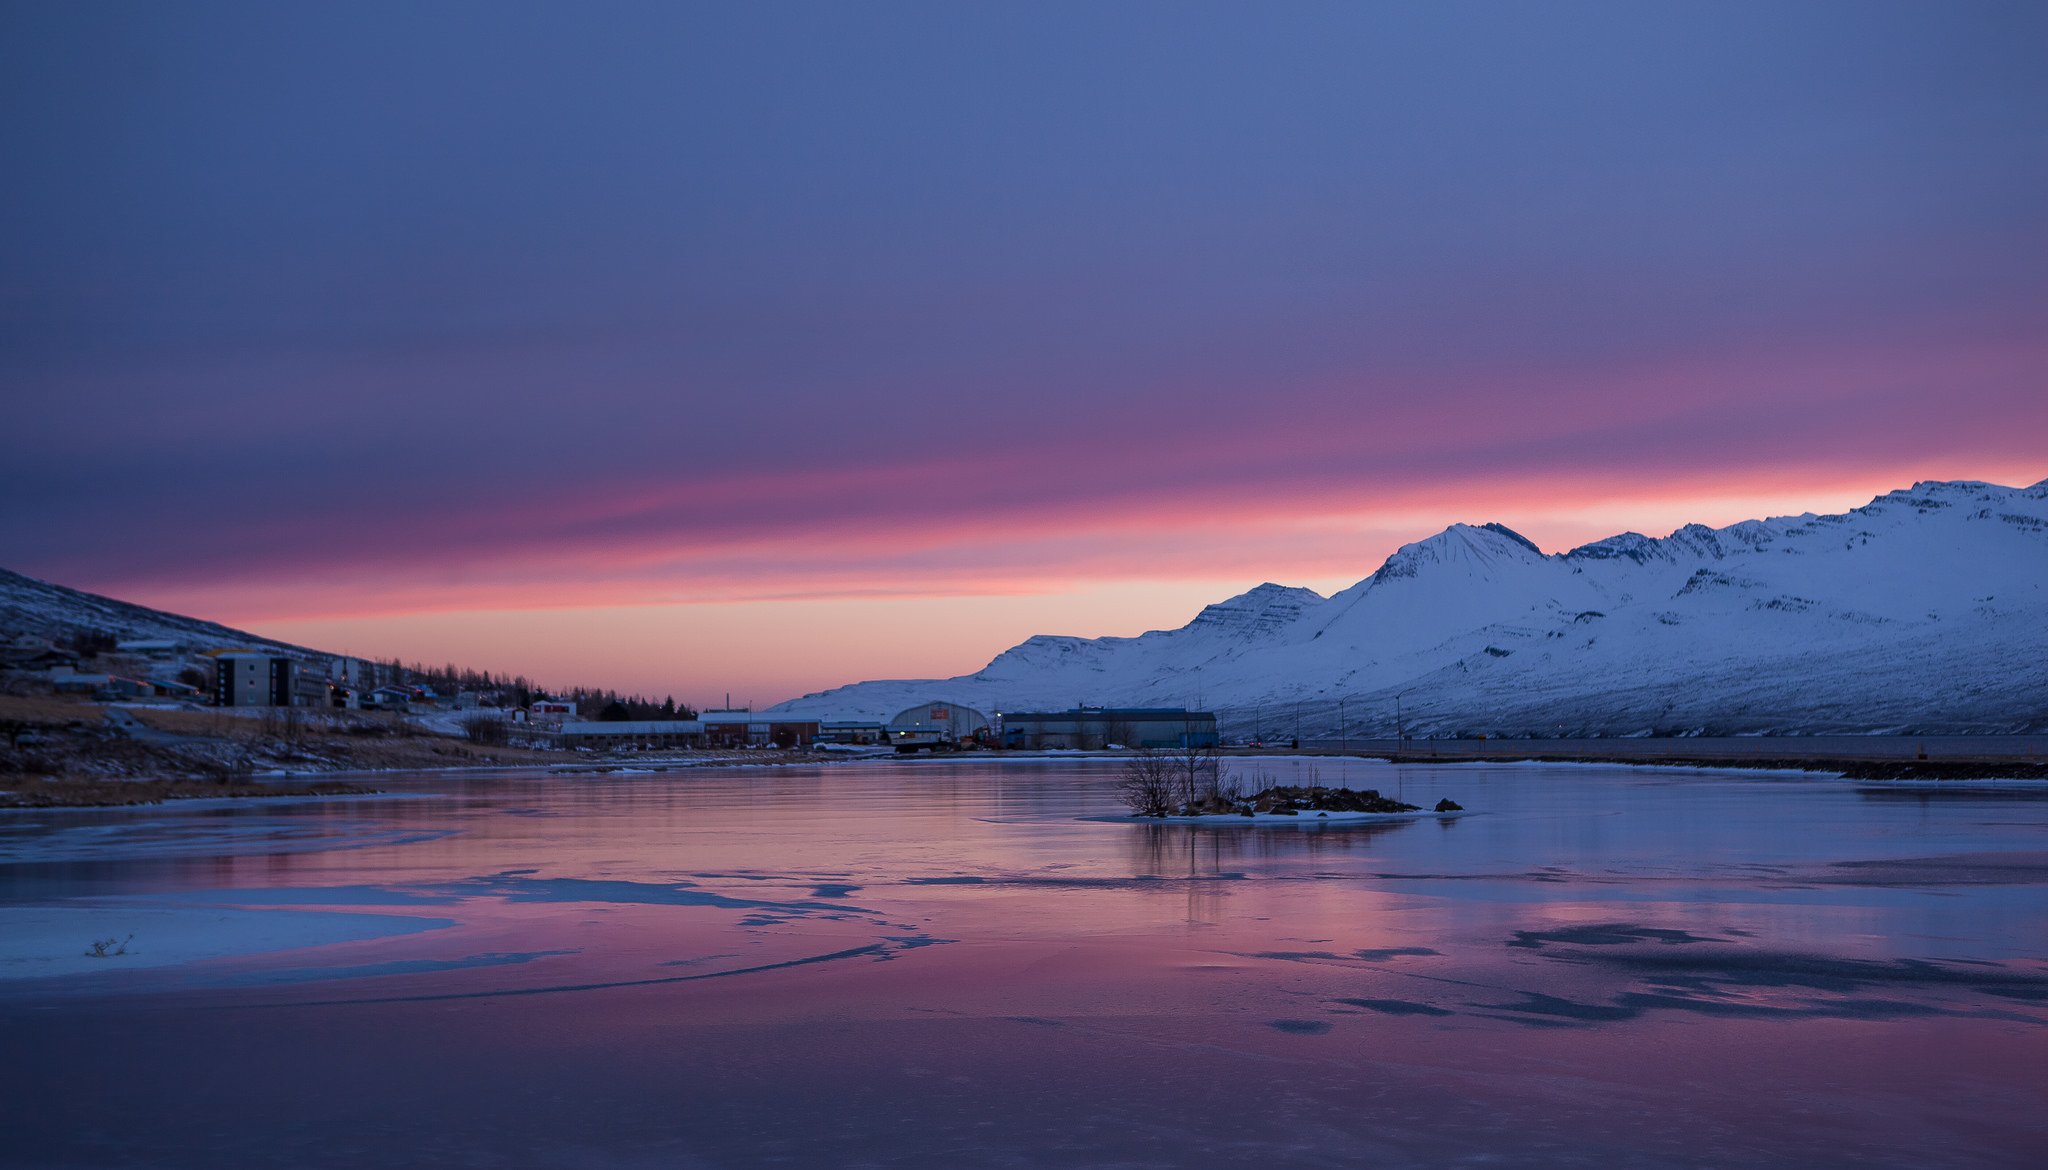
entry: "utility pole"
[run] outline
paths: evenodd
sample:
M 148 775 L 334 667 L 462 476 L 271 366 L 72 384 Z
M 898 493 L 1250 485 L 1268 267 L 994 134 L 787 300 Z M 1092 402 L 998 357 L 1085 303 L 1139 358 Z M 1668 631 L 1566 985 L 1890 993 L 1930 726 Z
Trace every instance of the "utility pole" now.
M 1345 718 L 1344 709 L 1344 700 L 1340 698 L 1338 702 L 1340 721 L 1340 739 L 1343 751 L 1348 754 L 1348 724 Z
M 1396 758 L 1400 756 L 1405 749 L 1405 727 L 1403 715 L 1402 701 L 1406 691 L 1397 693 L 1397 735 Z

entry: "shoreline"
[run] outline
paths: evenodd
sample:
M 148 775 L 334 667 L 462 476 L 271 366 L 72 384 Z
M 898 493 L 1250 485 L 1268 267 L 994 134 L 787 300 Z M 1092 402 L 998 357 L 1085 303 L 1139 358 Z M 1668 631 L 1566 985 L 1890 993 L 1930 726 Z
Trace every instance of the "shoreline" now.
M 1834 775 L 1847 780 L 1937 782 L 1985 780 L 2048 780 L 2048 763 L 2017 760 L 2011 762 L 1887 760 L 1819 758 L 1730 758 L 1711 755 L 1689 756 L 1609 757 L 1532 754 L 1499 756 L 1362 756 L 1404 766 L 1530 763 L 1689 769 L 1748 772 L 1773 771 Z
M 36 812 L 65 809 L 150 807 L 177 801 L 211 800 L 302 799 L 381 795 L 378 789 L 339 780 L 327 780 L 295 785 L 278 785 L 247 782 L 223 783 L 208 779 L 168 778 L 160 779 L 91 779 L 38 781 L 34 787 L 0 790 L 0 813 L 13 811 Z
M 949 762 L 1050 763 L 1071 760 L 1112 761 L 1131 757 L 1132 752 L 1072 751 L 922 753 L 912 756 L 883 753 L 856 755 L 757 751 L 706 753 L 704 758 L 677 756 L 403 766 L 367 769 L 275 769 L 223 782 L 211 777 L 172 776 L 149 778 L 80 777 L 40 778 L 22 787 L 0 790 L 0 813 L 68 808 L 144 807 L 182 800 L 291 798 L 296 799 L 375 795 L 383 791 L 354 781 L 394 775 L 485 776 L 520 773 L 572 776 L 651 775 L 702 768 L 852 765 L 880 761 L 917 764 Z M 1381 762 L 1402 767 L 1545 764 L 1745 773 L 1769 772 L 1828 777 L 1920 791 L 1938 791 L 1947 785 L 1991 781 L 2048 782 L 2048 762 L 2026 758 L 1938 760 L 1775 756 L 1732 757 L 1714 752 L 1688 753 L 1669 749 L 1682 741 L 1629 740 L 1627 745 L 1665 748 L 1659 752 L 1609 755 L 1576 754 L 1554 750 L 1517 750 L 1505 742 L 1483 754 L 1461 752 L 1423 755 L 1365 750 L 1224 748 L 1220 755 L 1227 760 L 1286 759 L 1344 759 Z

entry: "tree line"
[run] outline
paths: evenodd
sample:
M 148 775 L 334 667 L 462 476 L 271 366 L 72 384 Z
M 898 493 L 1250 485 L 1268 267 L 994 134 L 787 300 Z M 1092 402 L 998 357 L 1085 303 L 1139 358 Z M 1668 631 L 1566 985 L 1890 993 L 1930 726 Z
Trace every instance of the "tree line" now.
M 541 688 L 523 674 L 498 674 L 446 664 L 437 667 L 415 662 L 408 665 L 394 658 L 385 666 L 401 685 L 423 685 L 443 694 L 469 692 L 496 699 L 498 705 L 526 707 L 541 699 L 574 702 L 580 716 L 603 721 L 631 721 L 695 719 L 698 711 L 668 696 L 658 701 L 639 694 L 623 695 L 612 689 L 577 686 L 565 689 Z

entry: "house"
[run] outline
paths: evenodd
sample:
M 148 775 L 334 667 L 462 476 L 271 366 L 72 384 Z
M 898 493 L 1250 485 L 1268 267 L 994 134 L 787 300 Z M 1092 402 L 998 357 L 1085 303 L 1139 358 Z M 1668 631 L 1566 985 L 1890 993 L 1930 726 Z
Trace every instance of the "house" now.
M 68 673 L 73 671 L 80 661 L 79 656 L 69 650 L 49 649 L 28 656 L 9 660 L 7 664 L 10 669 L 26 671 L 43 671 L 53 673 Z
M 157 687 L 149 681 L 122 676 L 107 675 L 104 684 L 93 693 L 96 698 L 112 700 L 146 698 L 158 695 Z
M 59 651 L 50 640 L 31 635 L 23 634 L 0 642 L 0 661 L 14 667 L 28 667 L 56 656 L 67 663 L 76 664 L 77 654 L 66 651 Z
M 87 694 L 102 700 L 132 699 L 154 697 L 158 692 L 156 686 L 149 681 L 108 674 L 81 674 L 67 672 L 52 675 L 53 688 L 60 693 Z
M 74 694 L 91 694 L 107 684 L 112 676 L 102 673 L 82 674 L 66 669 L 58 669 L 51 672 L 50 677 L 53 688 L 57 693 Z
M 202 689 L 178 681 L 152 677 L 148 681 L 159 696 L 191 700 L 199 700 L 203 695 Z
M 144 657 L 158 661 L 165 661 L 182 655 L 189 649 L 185 643 L 169 639 L 134 639 L 116 642 L 116 648 L 120 653 Z
M 544 718 L 563 719 L 574 719 L 577 715 L 577 704 L 572 701 L 549 699 L 536 699 L 529 706 L 528 710 L 532 716 Z

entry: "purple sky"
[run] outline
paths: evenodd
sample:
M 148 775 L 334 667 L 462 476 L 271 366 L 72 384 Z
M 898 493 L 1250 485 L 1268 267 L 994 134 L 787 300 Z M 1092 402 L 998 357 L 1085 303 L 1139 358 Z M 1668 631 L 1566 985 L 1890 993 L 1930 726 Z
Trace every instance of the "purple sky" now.
M 1136 632 L 1266 578 L 1330 588 L 1366 575 L 1393 546 L 1454 520 L 1504 520 L 1552 547 L 1622 529 L 1736 520 L 1755 507 L 1838 508 L 1923 476 L 2033 481 L 2048 473 L 2048 9 L 2037 4 L 1255 5 L 1 5 L 0 376 L 7 397 L 0 564 L 53 580 L 329 644 L 697 695 L 739 684 L 767 699 L 868 674 L 968 670 L 1025 632 Z M 593 630 L 666 609 L 667 642 L 596 650 Z M 958 619 L 905 647 L 941 600 Z

